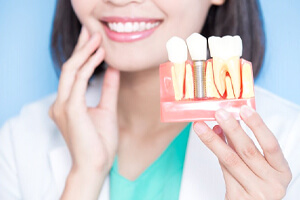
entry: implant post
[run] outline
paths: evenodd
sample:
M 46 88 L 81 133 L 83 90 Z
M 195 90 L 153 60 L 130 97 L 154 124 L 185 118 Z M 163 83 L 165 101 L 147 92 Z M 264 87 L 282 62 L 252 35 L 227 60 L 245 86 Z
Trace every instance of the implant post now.
M 195 97 L 198 98 L 205 98 L 206 96 L 206 87 L 205 82 L 206 84 L 205 67 L 205 61 L 194 61 L 194 79 Z

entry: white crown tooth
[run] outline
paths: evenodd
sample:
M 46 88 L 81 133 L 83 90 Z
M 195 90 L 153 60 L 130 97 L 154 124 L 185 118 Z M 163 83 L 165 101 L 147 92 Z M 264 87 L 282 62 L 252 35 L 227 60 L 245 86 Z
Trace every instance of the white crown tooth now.
M 187 48 L 186 44 L 184 40 L 178 37 L 172 37 L 167 43 L 166 45 L 168 53 L 169 60 L 174 63 L 182 63 L 186 61 L 187 59 Z
M 146 27 L 146 23 L 145 22 L 141 22 L 139 25 L 139 31 L 144 31 Z
M 124 26 L 124 31 L 128 33 L 133 31 L 133 24 L 130 22 L 126 22 Z
M 108 23 L 108 26 L 111 31 L 113 28 L 113 24 L 112 23 Z
M 134 22 L 133 27 L 133 31 L 138 31 L 139 29 L 139 23 L 138 22 Z
M 116 31 L 117 31 L 117 25 L 118 27 L 117 23 L 113 23 L 112 26 L 113 30 Z
M 152 25 L 151 23 L 147 23 L 146 26 L 146 27 L 147 30 L 151 29 Z
M 205 37 L 198 33 L 194 33 L 186 39 L 188 47 L 190 53 L 193 60 L 206 60 L 207 58 L 207 40 Z
M 211 57 L 219 57 L 223 59 L 228 59 L 231 57 L 237 56 L 241 57 L 242 55 L 242 41 L 240 37 L 238 36 L 231 36 L 217 37 L 213 36 L 208 39 L 208 40 Z
M 117 32 L 124 32 L 124 26 L 120 21 L 117 25 Z

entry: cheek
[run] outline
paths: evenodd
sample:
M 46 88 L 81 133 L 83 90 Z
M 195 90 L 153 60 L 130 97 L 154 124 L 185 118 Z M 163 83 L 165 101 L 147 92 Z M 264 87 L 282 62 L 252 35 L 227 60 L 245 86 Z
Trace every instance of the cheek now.
M 96 6 L 97 2 L 97 0 L 71 0 L 71 3 L 74 11 L 79 20 L 82 24 L 85 24 L 88 19 L 90 15 L 92 15 L 93 10 Z
M 177 36 L 180 36 L 184 38 L 188 37 L 190 33 L 195 32 L 200 32 L 203 26 L 209 9 L 211 5 L 210 0 L 156 0 L 156 4 L 158 4 L 161 9 L 165 14 L 167 19 L 166 24 L 170 30 L 176 31 Z

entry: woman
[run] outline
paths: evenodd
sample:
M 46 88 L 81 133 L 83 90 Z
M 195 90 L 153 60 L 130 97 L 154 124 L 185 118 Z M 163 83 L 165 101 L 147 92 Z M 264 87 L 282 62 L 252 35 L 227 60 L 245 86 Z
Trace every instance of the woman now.
M 204 36 L 234 34 L 241 35 L 244 43 L 244 53 L 243 57 L 253 62 L 255 76 L 259 71 L 263 56 L 263 34 L 257 2 L 253 0 L 184 0 L 105 0 L 101 1 L 59 0 L 53 30 L 53 48 L 57 61 L 62 66 L 58 94 L 24 108 L 20 116 L 7 123 L 1 131 L 0 137 L 1 145 L 0 170 L 1 178 L 0 199 L 96 199 L 185 199 L 281 199 L 286 195 L 286 199 L 296 199 L 299 185 L 300 164 L 297 160 L 299 135 L 296 125 L 300 123 L 300 109 L 289 104 L 261 89 L 256 87 L 257 112 L 244 106 L 241 111 L 241 125 L 224 110 L 218 111 L 216 115 L 218 124 L 198 122 L 193 125 L 186 123 L 160 123 L 158 66 L 167 60 L 165 45 L 167 40 L 175 35 L 185 38 L 194 32 L 202 32 Z M 108 67 L 104 77 L 101 69 L 88 84 L 95 70 L 103 61 Z M 262 155 L 254 144 L 263 151 Z

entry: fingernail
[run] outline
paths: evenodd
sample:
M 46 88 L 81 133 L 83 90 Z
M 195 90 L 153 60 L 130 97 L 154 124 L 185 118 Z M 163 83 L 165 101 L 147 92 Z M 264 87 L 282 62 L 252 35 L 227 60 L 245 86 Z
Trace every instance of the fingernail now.
M 195 132 L 199 135 L 200 135 L 207 132 L 208 128 L 206 124 L 203 122 L 195 122 L 193 127 L 194 127 Z
M 223 109 L 221 109 L 217 111 L 216 114 L 216 118 L 221 120 L 225 120 L 229 119 L 230 115 L 231 114 Z
M 216 125 L 213 129 L 216 134 L 221 135 L 223 132 L 222 128 L 220 126 Z
M 242 106 L 241 109 L 241 113 L 242 117 L 249 117 L 255 112 L 251 107 L 247 106 Z

